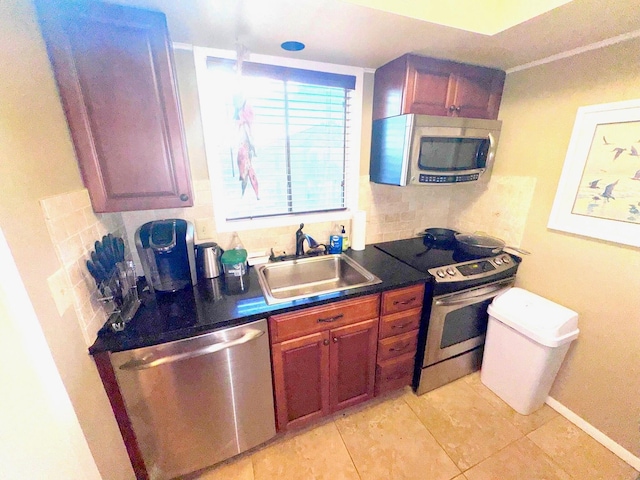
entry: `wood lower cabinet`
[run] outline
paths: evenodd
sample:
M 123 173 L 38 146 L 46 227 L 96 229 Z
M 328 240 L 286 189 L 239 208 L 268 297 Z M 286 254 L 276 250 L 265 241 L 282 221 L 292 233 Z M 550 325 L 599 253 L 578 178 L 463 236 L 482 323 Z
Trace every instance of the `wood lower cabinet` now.
M 376 70 L 374 82 L 373 120 L 409 113 L 430 115 L 493 119 L 497 119 L 505 78 L 505 72 L 497 69 L 408 54 L 386 64 Z
M 424 290 L 424 284 L 404 288 L 389 291 L 382 293 L 381 306 L 381 313 L 377 354 L 375 396 L 412 384 L 417 346 L 418 330 L 421 319 Z
M 272 363 L 273 367 L 278 429 L 294 428 L 311 422 L 330 413 L 329 400 L 329 383 L 328 378 L 330 353 L 329 348 L 330 333 L 326 331 L 272 345 Z
M 190 171 L 186 151 L 182 120 L 173 65 L 172 51 L 165 15 L 159 12 L 98 2 L 70 2 L 63 0 L 35 0 L 40 24 L 54 72 L 84 183 L 89 192 L 94 212 L 102 212 L 187 207 L 193 205 Z
M 327 414 L 373 398 L 375 390 L 375 375 L 380 295 L 370 295 L 327 305 L 269 317 L 275 392 L 277 425 L 279 431 L 306 425 Z
M 329 373 L 330 411 L 333 412 L 367 400 L 374 397 L 376 354 L 378 331 L 378 318 L 330 330 L 330 366 Z

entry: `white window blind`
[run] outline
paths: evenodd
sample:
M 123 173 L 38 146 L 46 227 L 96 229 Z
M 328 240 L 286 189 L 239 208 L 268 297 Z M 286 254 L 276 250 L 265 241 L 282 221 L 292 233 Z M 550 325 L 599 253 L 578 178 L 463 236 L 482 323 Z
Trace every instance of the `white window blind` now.
M 234 61 L 209 57 L 207 62 L 211 95 L 208 105 L 203 105 L 216 120 L 216 128 L 222 131 L 226 142 L 218 142 L 219 171 L 209 173 L 223 177 L 218 183 L 224 190 L 226 220 L 235 220 L 305 213 L 345 210 L 350 138 L 350 98 L 356 81 L 353 76 L 244 62 L 241 77 L 233 70 Z M 239 156 L 249 161 L 251 168 L 246 175 L 241 175 Z

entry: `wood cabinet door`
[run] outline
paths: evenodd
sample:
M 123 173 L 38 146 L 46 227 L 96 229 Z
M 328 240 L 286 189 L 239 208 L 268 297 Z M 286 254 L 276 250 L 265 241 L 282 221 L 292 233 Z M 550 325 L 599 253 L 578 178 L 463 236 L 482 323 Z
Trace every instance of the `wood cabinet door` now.
M 449 69 L 442 66 L 440 62 L 435 62 L 423 61 L 416 65 L 408 68 L 407 88 L 403 113 L 427 114 L 431 115 L 446 116 L 450 114 L 449 109 L 455 93 L 455 82 Z
M 378 328 L 378 318 L 373 319 L 330 330 L 331 342 L 330 365 L 330 405 L 331 413 L 374 397 L 375 374 Z
M 329 402 L 329 330 L 272 345 L 272 356 L 275 392 L 277 425 L 279 431 L 289 428 L 296 428 L 312 422 L 330 413 Z
M 60 0 L 37 0 L 36 4 L 42 29 L 70 130 L 84 183 L 89 192 L 94 211 L 105 212 L 193 206 L 190 174 L 186 153 L 181 115 L 174 72 L 171 46 L 164 14 L 140 9 L 96 2 L 67 2 Z
M 460 65 L 455 76 L 455 89 L 451 98 L 451 102 L 455 107 L 454 115 L 469 118 L 476 118 L 497 119 L 503 88 L 505 75 L 502 71 L 480 67 Z

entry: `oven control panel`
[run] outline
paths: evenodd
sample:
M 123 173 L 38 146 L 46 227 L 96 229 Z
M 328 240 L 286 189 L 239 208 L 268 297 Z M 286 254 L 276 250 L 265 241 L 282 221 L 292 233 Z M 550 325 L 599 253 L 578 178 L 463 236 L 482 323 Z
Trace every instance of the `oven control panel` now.
M 454 282 L 484 278 L 508 269 L 513 266 L 514 260 L 507 254 L 502 254 L 497 256 L 475 260 L 429 269 L 428 273 L 432 275 L 437 283 Z

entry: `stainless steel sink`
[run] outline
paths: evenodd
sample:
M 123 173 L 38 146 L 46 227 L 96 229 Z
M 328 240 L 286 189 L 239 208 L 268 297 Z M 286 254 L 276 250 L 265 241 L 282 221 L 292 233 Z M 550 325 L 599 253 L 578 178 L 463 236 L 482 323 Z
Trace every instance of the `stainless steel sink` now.
M 381 283 L 380 279 L 369 272 L 348 256 L 343 254 L 337 254 L 272 263 L 259 266 L 257 270 L 260 285 L 268 304 L 294 300 Z

